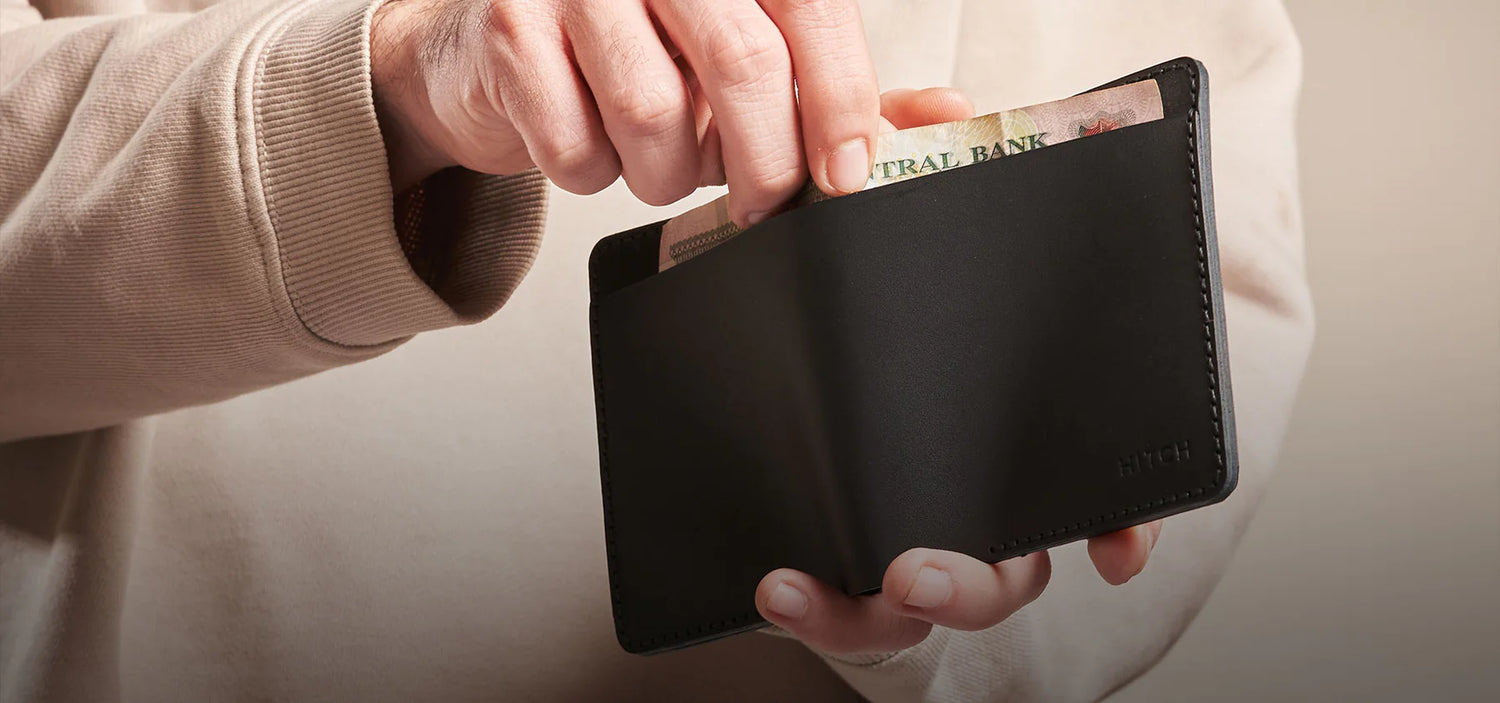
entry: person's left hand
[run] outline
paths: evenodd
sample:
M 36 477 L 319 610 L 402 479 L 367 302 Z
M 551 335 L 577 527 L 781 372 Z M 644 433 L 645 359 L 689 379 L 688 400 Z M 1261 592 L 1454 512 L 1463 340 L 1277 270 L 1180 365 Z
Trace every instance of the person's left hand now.
M 790 569 L 779 569 L 762 578 L 754 600 L 761 615 L 812 647 L 834 654 L 889 652 L 911 647 L 925 640 L 934 624 L 961 630 L 982 630 L 996 625 L 1038 597 L 1047 585 L 1052 567 L 1046 551 L 991 564 L 955 552 L 918 548 L 903 553 L 888 566 L 879 595 L 852 597 L 804 573 Z M 968 99 L 955 89 L 889 91 L 880 98 L 884 129 L 899 129 L 970 118 L 974 111 Z M 1162 528 L 1161 520 L 1089 539 L 1088 552 L 1099 574 L 1110 584 L 1121 585 L 1142 571 Z
M 1043 593 L 1052 571 L 1048 554 L 1045 550 L 991 565 L 960 553 L 916 547 L 902 554 L 887 567 L 880 594 L 852 597 L 806 574 L 792 569 L 779 569 L 768 574 L 758 585 L 755 601 L 761 615 L 810 646 L 834 654 L 892 652 L 917 645 L 927 637 L 933 625 L 972 631 L 994 627 Z M 1161 520 L 1089 539 L 1088 551 L 1097 570 L 1106 581 L 1119 586 L 1141 572 L 1162 528 Z

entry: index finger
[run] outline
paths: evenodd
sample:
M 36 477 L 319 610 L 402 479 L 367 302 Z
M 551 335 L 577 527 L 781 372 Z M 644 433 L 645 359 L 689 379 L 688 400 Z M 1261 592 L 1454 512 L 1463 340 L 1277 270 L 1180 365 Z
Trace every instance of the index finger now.
M 656 15 L 674 43 L 688 59 L 711 110 L 722 147 L 724 168 L 729 189 L 729 207 L 735 221 L 743 226 L 757 222 L 785 204 L 806 181 L 807 173 L 800 142 L 790 56 L 781 32 L 754 0 L 653 0 Z
M 880 99 L 874 66 L 867 44 L 856 0 L 758 0 L 783 34 L 790 52 L 796 84 L 806 158 L 812 178 L 823 191 L 831 195 L 863 190 L 870 173 L 873 144 L 879 128 Z

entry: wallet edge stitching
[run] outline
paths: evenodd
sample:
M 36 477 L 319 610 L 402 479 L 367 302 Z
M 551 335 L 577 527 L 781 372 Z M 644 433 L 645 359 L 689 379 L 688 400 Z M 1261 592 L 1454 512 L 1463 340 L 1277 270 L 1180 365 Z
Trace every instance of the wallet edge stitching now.
M 1171 62 L 1141 75 L 1135 82 L 1151 79 L 1172 71 L 1188 71 L 1191 101 L 1187 116 L 1187 138 L 1190 180 L 1203 311 L 1210 412 L 1214 434 L 1216 466 L 1214 480 L 1210 484 L 1100 515 L 1069 525 L 1043 531 L 1004 543 L 1007 549 L 1080 532 L 1097 523 L 1114 520 L 1147 510 L 1178 504 L 1222 487 L 1226 479 L 1226 457 L 1216 343 L 1214 337 L 1213 294 L 1210 286 L 1208 244 L 1202 193 L 1197 133 L 1200 107 L 1199 78 L 1195 63 L 1190 59 Z M 607 449 L 604 388 L 598 341 L 598 303 L 590 300 L 591 340 L 597 415 L 608 571 L 616 635 L 628 651 L 651 652 L 659 644 L 688 645 L 683 639 L 723 635 L 745 629 L 760 616 L 754 608 L 747 613 L 691 626 L 673 633 L 636 637 L 626 631 L 622 614 L 624 606 L 620 593 Z M 636 243 L 649 230 L 643 229 L 602 243 L 602 248 L 615 248 Z M 590 277 L 594 290 L 598 288 L 598 272 L 591 269 Z M 1002 550 L 991 546 L 992 553 Z

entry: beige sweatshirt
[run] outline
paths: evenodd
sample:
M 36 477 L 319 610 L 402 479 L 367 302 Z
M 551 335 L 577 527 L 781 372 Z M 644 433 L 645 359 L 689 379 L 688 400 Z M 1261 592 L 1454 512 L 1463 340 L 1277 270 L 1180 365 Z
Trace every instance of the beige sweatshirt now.
M 613 641 L 605 566 L 587 339 L 586 253 L 597 237 L 683 209 L 650 210 L 618 186 L 590 199 L 555 193 L 544 217 L 547 184 L 535 175 L 501 178 L 449 171 L 429 181 L 426 215 L 400 228 L 426 244 L 420 277 L 403 253 L 369 83 L 367 24 L 372 0 L 228 0 L 65 0 L 0 0 L 0 701 L 418 700 L 826 701 L 834 700 L 1095 700 L 1137 675 L 1163 654 L 1209 596 L 1270 477 L 1312 333 L 1296 189 L 1293 117 L 1301 56 L 1284 12 L 1274 0 L 1140 0 L 1129 3 L 868 0 L 862 4 L 884 88 L 954 83 L 986 111 L 1056 99 L 1170 57 L 1193 54 L 1211 69 L 1214 166 L 1242 470 L 1241 487 L 1227 503 L 1169 520 L 1146 573 L 1120 589 L 1103 585 L 1077 545 L 1056 550 L 1053 583 L 1043 598 L 1000 626 L 975 634 L 938 629 L 924 644 L 892 656 L 824 658 L 793 641 L 755 633 L 657 658 L 626 656 Z

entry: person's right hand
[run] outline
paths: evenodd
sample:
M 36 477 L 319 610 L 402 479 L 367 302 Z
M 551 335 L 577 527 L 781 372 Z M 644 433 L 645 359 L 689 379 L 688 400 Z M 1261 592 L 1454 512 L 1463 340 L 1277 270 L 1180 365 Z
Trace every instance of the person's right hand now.
M 559 187 L 582 195 L 599 191 L 622 175 L 637 198 L 657 206 L 679 200 L 701 185 L 728 183 L 731 214 L 739 225 L 751 224 L 771 214 L 811 177 L 826 193 L 837 194 L 862 189 L 870 170 L 871 148 L 879 123 L 879 96 L 856 0 L 394 0 L 376 10 L 371 38 L 373 88 L 390 155 L 393 183 L 398 190 L 453 164 L 488 173 L 511 174 L 536 166 Z

